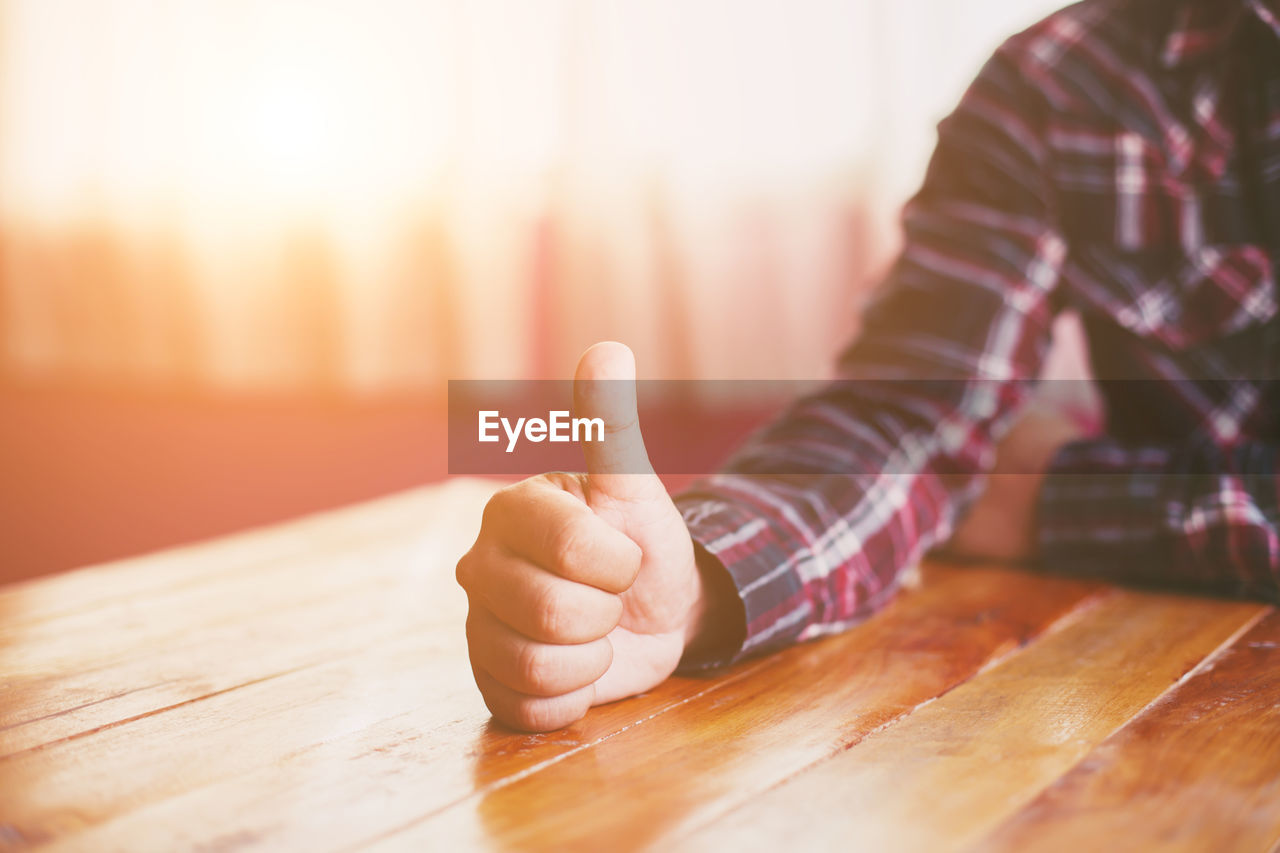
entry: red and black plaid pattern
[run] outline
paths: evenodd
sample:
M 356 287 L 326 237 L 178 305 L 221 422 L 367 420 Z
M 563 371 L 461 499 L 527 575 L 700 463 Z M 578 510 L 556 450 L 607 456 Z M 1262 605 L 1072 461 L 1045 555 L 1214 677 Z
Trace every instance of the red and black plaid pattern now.
M 1002 45 L 946 121 L 922 188 L 904 210 L 905 247 L 865 319 L 863 332 L 838 362 L 841 381 L 801 401 L 738 453 L 727 469 L 677 498 L 696 543 L 730 572 L 746 610 L 747 634 L 741 655 L 847 628 L 891 598 L 904 569 L 945 538 L 981 489 L 996 446 L 1035 384 L 1058 311 L 1078 310 L 1088 333 L 1091 361 L 1107 404 L 1106 438 L 1071 444 L 1056 457 L 1037 506 L 1041 558 L 1052 569 L 1277 598 L 1280 555 L 1276 469 L 1277 306 L 1273 271 L 1280 230 L 1280 27 L 1272 6 L 1259 0 L 1086 0 L 1048 18 Z

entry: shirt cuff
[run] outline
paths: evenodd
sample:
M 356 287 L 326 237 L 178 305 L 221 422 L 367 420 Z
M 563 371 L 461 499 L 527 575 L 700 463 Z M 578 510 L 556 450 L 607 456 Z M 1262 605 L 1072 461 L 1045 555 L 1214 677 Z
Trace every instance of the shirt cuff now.
M 807 623 L 807 612 L 801 612 L 798 619 L 792 614 L 805 610 L 803 591 L 794 573 L 784 570 L 789 557 L 768 520 L 710 493 L 693 491 L 676 496 L 674 500 L 694 541 L 700 571 L 711 573 L 708 583 L 735 592 L 743 629 L 739 642 L 732 642 L 713 649 L 693 650 L 683 658 L 676 672 L 689 673 L 724 667 L 747 656 L 793 644 Z

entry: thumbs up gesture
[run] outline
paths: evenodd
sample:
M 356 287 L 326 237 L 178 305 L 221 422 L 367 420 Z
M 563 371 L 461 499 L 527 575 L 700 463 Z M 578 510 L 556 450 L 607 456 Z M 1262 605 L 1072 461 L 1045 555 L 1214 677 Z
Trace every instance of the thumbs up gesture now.
M 490 711 L 501 721 L 521 730 L 544 731 L 563 727 L 581 718 L 590 707 L 642 692 L 667 679 L 703 625 L 707 596 L 684 521 L 649 463 L 637 416 L 634 358 L 627 346 L 602 342 L 584 352 L 574 378 L 574 416 L 604 420 L 604 442 L 584 442 L 586 474 L 551 473 L 530 478 L 496 492 L 486 507 L 478 540 L 457 565 L 457 579 L 468 594 L 467 638 L 474 677 Z

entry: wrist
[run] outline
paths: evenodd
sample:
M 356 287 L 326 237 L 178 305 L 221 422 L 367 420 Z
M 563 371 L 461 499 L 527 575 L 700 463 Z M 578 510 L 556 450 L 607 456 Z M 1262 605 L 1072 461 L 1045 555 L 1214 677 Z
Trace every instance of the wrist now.
M 684 645 L 684 662 L 711 665 L 727 662 L 740 649 L 745 636 L 745 611 L 736 586 L 730 574 L 721 561 L 694 542 L 695 576 L 693 583 L 694 593 L 685 628 Z
M 686 650 L 697 643 L 700 638 L 706 631 L 707 625 L 708 603 L 710 594 L 705 576 L 695 555 L 694 568 L 691 580 L 692 598 L 685 624 L 684 635 L 684 646 Z

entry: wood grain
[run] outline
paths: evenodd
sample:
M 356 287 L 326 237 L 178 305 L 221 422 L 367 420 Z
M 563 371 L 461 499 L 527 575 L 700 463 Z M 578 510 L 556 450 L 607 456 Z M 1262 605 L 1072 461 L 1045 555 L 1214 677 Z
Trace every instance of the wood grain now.
M 1266 847 L 1280 837 L 1280 805 L 1273 769 L 1280 761 L 1278 618 L 1259 605 L 1144 593 L 1005 569 L 927 565 L 892 606 L 851 632 L 700 678 L 674 678 L 645 695 L 596 709 L 576 725 L 548 735 L 515 734 L 491 722 L 470 677 L 463 630 L 465 599 L 453 580 L 453 562 L 471 543 L 493 483 L 460 480 L 275 528 L 0 589 L 0 849 L 96 850 L 613 849 L 722 847 L 947 848 L 978 842 L 995 849 L 1091 844 L 1125 835 L 1172 848 Z
M 1272 613 L 1100 745 L 982 844 L 986 850 L 1033 850 L 1078 848 L 1104 837 L 1131 849 L 1176 851 L 1272 849 L 1280 840 L 1280 616 Z
M 488 846 L 521 849 L 555 840 L 556 846 L 589 848 L 616 837 L 655 844 L 727 810 L 937 697 L 1029 642 L 1099 592 L 1098 585 L 1032 577 L 1024 573 L 996 570 L 940 571 L 926 567 L 921 587 L 908 592 L 855 633 L 788 650 L 747 676 L 672 709 L 659 720 L 642 722 L 604 741 L 590 751 L 575 754 L 389 836 L 387 847 L 426 845 L 433 840 L 454 847 Z M 600 791 L 608 791 L 611 808 L 600 809 Z
M 61 850 L 129 851 L 138 849 L 138 838 L 147 838 L 146 849 L 168 850 L 225 845 L 238 850 L 347 850 L 426 811 L 444 808 L 459 799 L 566 755 L 585 750 L 641 718 L 655 717 L 714 686 L 702 680 L 673 679 L 651 694 L 598 710 L 570 729 L 546 735 L 517 734 L 491 724 L 469 680 L 469 670 L 421 672 L 433 681 L 419 686 L 423 703 L 382 720 L 355 720 L 320 731 L 332 704 L 311 713 L 276 713 L 276 727 L 242 726 L 252 740 L 227 748 L 229 756 L 210 755 L 198 750 L 168 757 L 144 769 L 153 782 L 145 787 L 128 781 L 128 798 L 86 800 L 86 795 L 111 786 L 110 778 L 93 778 L 54 809 L 20 816 L 9 824 L 21 830 L 25 844 L 50 841 L 40 849 Z M 100 805 L 97 814 L 85 815 L 85 801 Z M 197 762 L 197 770 L 184 772 L 183 761 Z M 290 735 L 299 722 L 312 729 Z M 56 821 L 79 820 L 71 827 Z
M 403 533 L 413 521 L 422 524 L 423 516 L 457 511 L 474 514 L 476 502 L 492 492 L 497 484 L 472 480 L 456 480 L 426 489 L 394 495 L 333 512 L 320 513 L 284 524 L 240 533 L 208 541 L 13 584 L 0 585 L 0 643 L 5 642 L 12 630 L 48 622 L 51 618 L 144 600 L 157 591 L 210 583 L 223 584 L 230 575 L 258 571 L 267 564 L 293 565 L 321 554 L 328 547 L 347 543 L 376 541 L 381 535 Z
M 136 849 L 141 837 L 154 849 L 171 849 L 226 836 L 242 847 L 259 840 L 270 850 L 281 844 L 280 808 L 306 790 L 315 791 L 310 820 L 288 824 L 282 840 L 324 847 L 345 830 L 357 839 L 377 830 L 351 817 L 382 797 L 387 821 L 445 805 L 479 787 L 589 744 L 713 686 L 705 680 L 675 679 L 645 696 L 598 711 L 571 730 L 551 736 L 515 735 L 492 725 L 471 680 L 462 628 L 464 598 L 452 580 L 452 564 L 474 535 L 483 501 L 493 487 L 479 484 L 463 497 L 455 488 L 446 497 L 465 504 L 469 517 L 463 525 L 445 512 L 414 519 L 403 531 L 382 530 L 389 541 L 367 551 L 367 558 L 389 560 L 409 574 L 405 585 L 370 584 L 370 594 L 352 599 L 336 585 L 333 600 L 363 617 L 365 646 L 280 671 L 281 654 L 317 656 L 325 644 L 300 634 L 282 651 L 283 635 L 262 626 L 293 623 L 290 611 L 250 609 L 250 628 L 186 666 L 193 671 L 210 662 L 257 675 L 218 692 L 201 692 L 198 683 L 180 685 L 194 696 L 0 758 L 0 847 L 20 848 L 59 840 L 73 849 Z M 432 558 L 429 575 L 414 571 L 396 542 L 402 534 L 429 544 L 451 543 L 447 559 Z M 335 563 L 296 563 L 297 578 L 272 580 L 305 585 L 316 572 L 345 570 Z M 168 650 L 146 648 L 134 669 L 109 669 L 118 679 L 169 656 Z M 196 623 L 190 629 L 192 648 L 217 635 L 218 628 Z M 219 608 L 243 601 L 237 583 L 229 584 L 231 602 L 215 602 Z M 173 623 L 165 608 L 151 608 L 148 618 Z M 225 816 L 232 803 L 239 821 L 229 831 Z M 406 768 L 420 771 L 417 785 L 405 777 Z M 144 702 L 156 702 L 158 693 L 141 691 Z M 473 753 L 478 749 L 487 760 L 478 768 Z M 333 817 L 332 827 L 314 816 Z M 389 789 L 399 797 L 384 801 Z
M 432 537 L 398 535 L 388 521 L 399 520 L 401 531 L 426 526 L 391 501 L 382 504 L 393 512 L 373 516 L 384 523 L 371 525 L 365 509 L 341 519 L 340 534 L 316 535 L 314 522 L 303 522 L 292 549 L 273 533 L 265 534 L 261 553 L 241 542 L 213 548 L 224 562 L 222 575 L 211 575 L 196 561 L 177 554 L 167 583 L 144 584 L 127 569 L 121 585 L 136 590 L 131 598 L 112 594 L 111 571 L 80 573 L 81 587 L 105 588 L 95 607 L 49 612 L 40 621 L 10 627 L 0 640 L 0 670 L 6 674 L 0 700 L 0 756 L 337 657 L 427 625 L 456 625 L 465 605 L 462 593 L 441 581 L 441 572 L 469 543 L 452 530 L 473 530 L 478 518 L 475 504 L 492 489 L 485 484 L 472 484 L 473 500 L 443 500 L 436 509 Z M 37 610 L 48 599 L 35 595 Z M 8 605 L 20 605 L 11 591 Z
M 828 761 L 814 767 L 685 840 L 690 850 L 716 843 L 738 849 L 851 849 L 938 850 L 963 848 L 1028 801 L 1074 765 L 1095 745 L 1159 696 L 1209 654 L 1266 612 L 1261 605 L 1117 591 L 1071 624 Z

